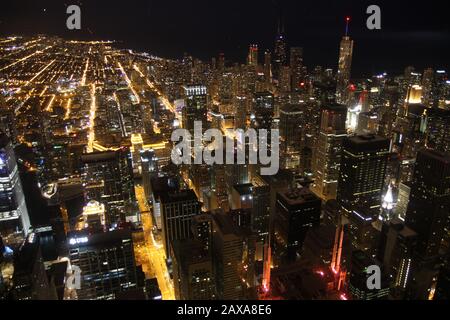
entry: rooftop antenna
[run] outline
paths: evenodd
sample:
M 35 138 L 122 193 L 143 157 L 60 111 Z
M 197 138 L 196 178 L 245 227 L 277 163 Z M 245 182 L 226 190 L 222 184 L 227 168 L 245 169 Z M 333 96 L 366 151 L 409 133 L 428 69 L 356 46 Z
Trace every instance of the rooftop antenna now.
M 345 34 L 346 38 L 348 35 L 349 27 L 350 17 L 348 16 L 344 19 L 346 20 L 346 25 Z

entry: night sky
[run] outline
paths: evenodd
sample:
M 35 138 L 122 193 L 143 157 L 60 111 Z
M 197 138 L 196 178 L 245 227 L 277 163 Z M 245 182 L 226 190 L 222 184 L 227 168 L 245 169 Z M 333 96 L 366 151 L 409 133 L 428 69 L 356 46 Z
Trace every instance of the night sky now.
M 353 59 L 353 75 L 357 77 L 383 71 L 399 73 L 408 65 L 415 65 L 420 72 L 424 67 L 448 68 L 450 49 L 450 19 L 445 0 L 410 1 L 400 0 L 381 1 L 319 0 L 310 1 L 294 0 L 290 1 L 248 0 L 198 0 L 194 1 L 152 0 L 127 0 L 123 1 L 91 0 L 15 0 L 3 2 L 0 14 L 0 34 L 30 35 L 41 33 L 61 36 L 73 39 L 112 39 L 121 41 L 120 46 L 146 51 L 166 57 L 179 58 L 186 52 L 203 59 L 209 59 L 223 50 L 227 59 L 244 63 L 249 43 L 257 43 L 262 51 L 266 48 L 272 49 L 279 16 L 283 17 L 287 39 L 290 46 L 302 46 L 304 50 L 304 61 L 309 68 L 318 65 L 336 68 L 339 42 L 344 32 L 344 16 L 351 15 L 350 35 L 355 41 Z M 70 32 L 66 27 L 66 7 L 71 4 L 79 4 L 82 11 L 82 30 Z M 373 31 L 366 29 L 366 7 L 374 3 L 381 7 L 382 29 Z

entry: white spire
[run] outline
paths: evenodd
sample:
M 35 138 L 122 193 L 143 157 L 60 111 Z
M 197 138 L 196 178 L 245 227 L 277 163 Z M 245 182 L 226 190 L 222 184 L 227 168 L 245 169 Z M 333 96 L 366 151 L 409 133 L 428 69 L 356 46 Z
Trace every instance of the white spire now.
M 389 184 L 388 189 L 383 199 L 382 207 L 385 209 L 390 210 L 394 209 L 393 208 L 393 203 L 394 203 L 392 191 L 391 184 Z

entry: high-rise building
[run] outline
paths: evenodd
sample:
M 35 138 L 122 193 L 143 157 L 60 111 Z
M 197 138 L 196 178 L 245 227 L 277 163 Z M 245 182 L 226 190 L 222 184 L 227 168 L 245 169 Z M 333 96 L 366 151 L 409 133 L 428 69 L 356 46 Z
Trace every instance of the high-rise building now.
M 350 274 L 349 281 L 349 291 L 353 300 L 368 300 L 385 299 L 389 296 L 390 286 L 389 280 L 384 273 L 381 274 L 380 285 L 380 289 L 376 289 L 368 288 L 367 284 L 367 280 L 370 275 L 367 271 L 367 268 L 376 264 L 375 260 L 373 259 L 363 251 L 355 251 L 352 253 Z
M 296 260 L 301 254 L 302 247 L 308 230 L 312 227 L 318 226 L 320 222 L 321 204 L 321 200 L 316 196 L 307 188 L 299 189 L 287 189 L 277 193 L 276 208 L 273 224 L 273 239 L 275 243 L 274 254 L 279 261 L 286 261 L 291 262 Z
M 413 257 L 408 262 L 409 277 L 405 289 L 400 291 L 403 298 L 412 299 L 429 299 L 435 287 L 441 264 L 440 259 L 441 253 L 445 252 L 448 235 L 447 228 L 449 222 L 450 202 L 450 158 L 448 154 L 429 149 L 424 149 L 418 152 L 414 169 L 414 176 L 412 182 L 409 202 L 405 220 L 405 224 L 416 233 L 416 243 Z
M 207 213 L 206 214 L 202 214 L 192 217 L 191 227 L 193 236 L 193 239 L 200 241 L 205 249 L 206 250 L 212 251 L 212 245 L 213 223 L 213 218 L 211 214 Z
M 0 95 L 0 131 L 6 134 L 11 141 L 14 146 L 17 141 L 16 117 L 15 116 L 14 109 L 12 106 L 8 106 L 3 96 L 4 95 Z
M 279 79 L 278 86 L 279 90 L 282 94 L 283 95 L 287 95 L 290 91 L 291 93 L 291 70 L 289 66 L 282 66 L 279 73 Z
M 379 258 L 383 265 L 383 269 L 389 274 L 393 280 L 392 287 L 393 287 L 392 294 L 394 298 L 398 298 L 404 295 L 406 289 L 411 279 L 412 271 L 412 260 L 414 256 L 417 240 L 417 233 L 406 226 L 404 224 L 400 219 L 394 218 L 385 225 L 387 225 L 384 244 L 378 254 Z
M 163 176 L 158 176 L 152 177 L 150 182 L 151 186 L 150 202 L 152 203 L 152 208 L 151 212 L 154 223 L 158 230 L 162 230 L 162 214 L 161 199 L 163 195 L 171 193 L 175 193 L 179 191 L 180 187 L 179 183 L 178 178 L 172 176 L 167 175 Z
M 437 281 L 434 298 L 433 300 L 447 300 L 447 302 L 450 298 L 450 274 L 449 257 L 447 256 L 442 267 L 441 267 Z
M 95 200 L 101 203 L 105 204 L 106 216 L 106 225 L 112 226 L 120 222 L 134 222 L 138 221 L 136 199 L 134 190 L 131 160 L 127 148 L 122 148 L 116 151 L 95 152 L 81 155 L 81 160 L 84 165 L 84 169 L 82 177 L 86 192 L 86 201 Z
M 446 101 L 450 100 L 450 86 L 448 82 L 448 72 L 445 70 L 436 70 L 434 77 L 433 100 L 433 107 L 437 108 L 441 108 L 445 109 L 447 104 Z
M 211 185 L 211 191 L 212 191 L 215 204 L 212 206 L 215 208 L 222 208 L 226 211 L 228 211 L 228 195 L 227 180 L 227 176 L 226 165 L 220 164 L 214 164 L 212 168 Z M 232 170 L 232 166 L 229 167 L 230 171 L 228 172 L 232 175 L 233 174 Z M 230 178 L 230 183 L 232 183 L 232 177 L 228 177 Z
M 256 44 L 252 44 L 249 46 L 249 50 L 247 60 L 247 64 L 250 66 L 254 66 L 254 67 L 258 66 L 258 47 Z
M 344 139 L 342 147 L 342 154 L 337 194 L 337 199 L 342 206 L 347 216 L 360 215 L 366 218 L 370 218 L 374 221 L 379 217 L 382 200 L 382 195 L 385 179 L 386 169 L 390 147 L 390 140 L 379 136 L 371 135 L 363 135 L 359 136 L 355 136 Z
M 259 175 L 255 175 L 252 179 L 252 192 L 251 196 L 252 200 L 251 217 L 251 228 L 253 232 L 257 235 L 257 242 L 256 255 L 258 260 L 261 260 L 263 257 L 263 248 L 266 243 L 267 245 L 269 240 L 270 222 L 270 187 Z
M 141 163 L 141 169 L 142 183 L 146 197 L 150 199 L 151 191 L 151 179 L 158 171 L 157 160 L 154 150 L 145 150 L 140 153 Z
M 435 257 L 441 247 L 441 241 L 444 233 L 444 229 L 447 223 L 450 210 L 450 155 L 430 149 L 425 149 L 418 152 L 414 171 L 414 175 L 405 222 L 407 226 L 414 230 L 418 234 L 417 253 L 424 259 Z
M 216 298 L 215 287 L 215 283 L 211 251 L 204 248 L 203 244 L 199 240 L 186 239 L 182 240 L 174 240 L 171 245 L 171 254 L 173 266 L 173 275 L 175 300 L 212 300 Z
M 273 70 L 274 78 L 278 80 L 279 80 L 280 70 L 281 72 L 281 67 L 286 65 L 287 63 L 287 46 L 284 33 L 284 27 L 280 24 L 279 23 L 278 30 L 275 40 L 273 60 Z
M 317 141 L 313 166 L 315 180 L 312 186 L 312 190 L 322 199 L 327 200 L 336 198 L 337 187 L 339 175 L 342 151 L 342 142 L 347 135 L 345 126 L 347 110 L 345 106 L 337 104 L 325 106 L 322 110 L 321 115 L 321 122 L 319 134 Z
M 134 253 L 132 235 L 130 230 L 126 229 L 118 229 L 113 231 L 90 234 L 84 230 L 71 233 L 68 236 L 69 257 L 71 264 L 81 268 L 81 280 L 80 289 L 75 290 L 79 300 L 100 300 L 115 299 L 116 294 L 130 290 L 134 290 L 142 286 L 139 279 L 142 277 L 142 269 L 136 268 Z
M 396 206 L 394 212 L 397 217 L 404 222 L 406 214 L 410 196 L 411 188 L 411 186 L 407 183 L 400 182 L 398 189 L 398 193 Z
M 219 71 L 222 72 L 224 70 L 225 66 L 225 55 L 222 51 L 219 55 L 218 62 L 217 66 Z
M 244 266 L 243 262 L 246 250 L 245 247 L 245 236 L 241 230 L 234 224 L 230 215 L 220 210 L 213 213 L 214 223 L 213 243 L 214 247 L 213 251 L 215 259 L 214 265 L 217 294 L 218 299 L 233 300 L 244 299 L 244 284 L 242 280 L 242 274 Z
M 132 133 L 130 141 L 131 140 L 132 147 L 130 148 L 130 152 L 132 156 L 132 164 L 133 172 L 135 176 L 140 176 L 142 171 L 141 152 L 143 152 L 143 139 L 141 134 L 133 134 Z
M 270 130 L 272 126 L 272 122 L 274 114 L 274 97 L 272 93 L 267 91 L 265 92 L 258 92 L 254 94 L 254 108 L 253 110 L 254 114 L 254 118 L 252 123 L 252 127 L 256 129 L 265 129 Z
M 427 109 L 423 118 L 422 116 L 421 130 L 425 131 L 426 139 L 426 146 L 435 150 L 450 153 L 450 110 L 435 108 L 431 109 Z
M 246 124 L 249 99 L 244 95 L 238 95 L 234 97 L 234 106 L 235 110 L 234 119 L 234 128 L 237 129 L 244 129 L 246 128 Z
M 288 104 L 280 107 L 280 120 L 279 124 L 280 136 L 280 158 L 282 168 L 294 170 L 299 168 L 300 163 L 300 158 L 302 147 L 302 136 L 305 129 L 304 123 L 305 125 L 306 111 L 303 105 L 296 104 Z
M 192 238 L 193 236 L 191 225 L 193 217 L 200 214 L 200 204 L 193 190 L 182 190 L 176 193 L 160 194 L 161 208 L 161 217 L 162 227 L 163 243 L 167 258 L 169 258 L 170 250 L 170 243 L 174 240 L 180 240 Z
M 383 198 L 382 193 L 385 181 L 387 163 L 390 150 L 390 140 L 381 137 L 372 135 L 365 135 L 361 136 L 355 136 L 344 139 L 337 195 L 337 199 L 342 208 L 344 214 L 349 220 L 349 238 L 354 249 L 372 253 L 376 250 L 376 244 L 380 229 L 379 218 L 386 221 L 392 218 L 392 209 L 381 211 L 381 207 Z
M 336 99 L 337 103 L 346 104 L 347 102 L 347 89 L 350 82 L 351 70 L 352 59 L 353 47 L 353 42 L 348 35 L 348 24 L 351 18 L 347 17 L 346 20 L 346 32 L 340 43 L 337 78 Z
M 28 233 L 30 226 L 30 221 L 20 178 L 14 150 L 9 139 L 4 133 L 0 133 L 0 234 L 6 244 L 20 242 Z
M 294 91 L 299 91 L 302 86 L 301 83 L 305 81 L 304 80 L 305 75 L 303 63 L 303 48 L 299 47 L 291 47 L 290 50 L 290 59 L 291 81 L 291 89 Z
M 26 239 L 14 256 L 14 268 L 13 281 L 14 285 L 12 291 L 13 300 L 56 300 L 57 298 L 55 287 L 50 284 L 47 276 L 41 251 L 41 247 L 39 241 L 39 235 L 33 233 L 29 233 Z
M 423 73 L 421 85 L 423 90 L 422 94 L 423 98 L 423 102 L 427 107 L 431 107 L 433 103 L 433 99 L 434 71 L 432 68 L 426 68 Z
M 264 74 L 266 85 L 266 89 L 268 89 L 268 87 L 272 82 L 272 67 L 271 52 L 268 50 L 266 50 L 264 54 Z
M 185 105 L 182 111 L 182 127 L 190 131 L 193 136 L 194 130 L 194 121 L 201 121 L 203 130 L 207 130 L 207 105 L 208 101 L 207 90 L 206 86 L 202 85 L 188 85 L 183 87 L 184 89 L 185 101 Z

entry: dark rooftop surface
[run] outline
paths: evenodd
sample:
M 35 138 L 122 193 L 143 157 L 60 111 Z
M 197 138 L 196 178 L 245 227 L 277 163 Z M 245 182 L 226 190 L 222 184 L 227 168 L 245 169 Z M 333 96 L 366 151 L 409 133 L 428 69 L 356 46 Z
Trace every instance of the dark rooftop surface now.
M 343 146 L 345 149 L 352 150 L 359 152 L 373 152 L 383 150 L 388 152 L 390 145 L 390 140 L 377 135 L 369 134 L 364 135 L 360 135 L 354 136 L 347 138 L 343 141 Z
M 290 190 L 292 189 L 286 189 L 278 193 L 285 203 L 286 203 L 293 206 L 313 201 L 321 200 L 316 196 L 307 188 L 297 188 L 297 189 Z
M 190 190 L 182 190 L 178 192 L 164 193 L 163 192 L 160 196 L 161 202 L 166 203 L 176 202 L 193 201 L 198 201 L 198 199 L 195 193 L 192 189 L 188 189 Z
M 245 184 L 238 184 L 233 186 L 233 187 L 240 195 L 244 195 L 251 194 L 253 189 L 253 185 L 252 183 L 249 183 Z

